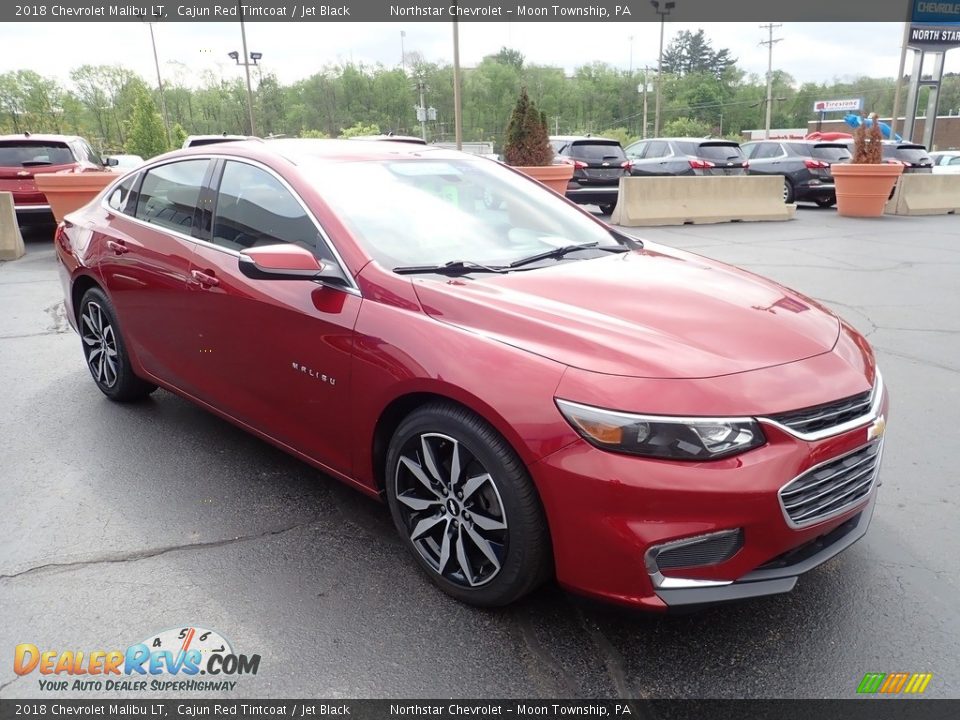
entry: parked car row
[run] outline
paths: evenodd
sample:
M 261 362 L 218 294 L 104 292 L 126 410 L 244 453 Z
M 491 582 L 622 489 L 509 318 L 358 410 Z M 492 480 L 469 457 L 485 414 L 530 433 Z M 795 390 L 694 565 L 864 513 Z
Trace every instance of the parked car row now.
M 783 198 L 785 203 L 812 202 L 822 207 L 835 206 L 836 194 L 831 169 L 832 164 L 849 162 L 853 154 L 853 141 L 782 140 L 778 139 L 748 142 L 742 145 L 732 140 L 704 138 L 652 138 L 633 143 L 622 149 L 618 140 L 588 136 L 551 136 L 551 143 L 557 155 L 555 162 L 573 164 L 574 172 L 566 193 L 567 198 L 580 204 L 595 204 L 607 215 L 616 205 L 620 177 L 778 175 L 784 178 Z M 960 151 L 947 151 L 930 155 L 923 145 L 907 142 L 883 141 L 883 158 L 885 162 L 903 164 L 905 173 L 960 172 Z

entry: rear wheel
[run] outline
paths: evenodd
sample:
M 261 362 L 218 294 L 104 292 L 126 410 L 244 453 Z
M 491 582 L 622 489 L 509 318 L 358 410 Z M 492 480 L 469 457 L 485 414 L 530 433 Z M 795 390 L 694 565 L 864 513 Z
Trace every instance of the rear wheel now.
M 479 606 L 499 606 L 511 603 L 540 585 L 550 574 L 550 544 L 542 505 L 522 462 L 503 438 L 483 420 L 467 410 L 451 404 L 437 403 L 416 410 L 400 424 L 389 446 L 386 464 L 387 498 L 393 519 L 405 543 L 429 577 L 446 593 L 463 602 Z
M 111 400 L 124 402 L 142 399 L 157 389 L 157 386 L 140 379 L 133 372 L 111 303 L 103 291 L 97 288 L 91 288 L 84 294 L 80 304 L 79 325 L 83 349 L 88 368 L 98 388 Z
M 611 215 L 615 208 L 615 204 L 603 204 L 599 206 L 599 207 L 603 215 Z
M 784 202 L 788 204 L 794 202 L 795 198 L 795 193 L 794 188 L 792 183 L 789 179 L 785 177 L 784 182 L 783 196 Z
M 829 198 L 827 199 L 819 199 L 815 201 L 817 205 L 822 208 L 828 208 L 833 206 L 837 203 L 835 198 Z

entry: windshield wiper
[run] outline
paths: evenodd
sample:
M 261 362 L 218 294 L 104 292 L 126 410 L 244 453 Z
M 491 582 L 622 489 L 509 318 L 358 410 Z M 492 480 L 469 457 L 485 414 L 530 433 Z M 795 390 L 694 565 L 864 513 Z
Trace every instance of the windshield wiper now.
M 596 242 L 589 243 L 563 246 L 551 249 L 510 263 L 509 268 L 515 268 L 536 262 L 545 259 L 557 258 L 558 259 L 568 254 L 579 250 L 590 249 L 594 249 L 606 252 L 627 252 L 629 248 L 621 246 L 601 246 Z
M 509 272 L 510 268 L 498 266 L 490 266 L 471 261 L 457 260 L 438 265 L 401 266 L 393 268 L 394 272 L 400 274 L 412 274 L 431 273 L 456 275 L 474 272 L 504 273 Z

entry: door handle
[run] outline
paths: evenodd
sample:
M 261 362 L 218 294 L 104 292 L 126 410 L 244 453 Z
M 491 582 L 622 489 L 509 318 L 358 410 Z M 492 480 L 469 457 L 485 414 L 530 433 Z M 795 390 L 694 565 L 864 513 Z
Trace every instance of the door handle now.
M 130 251 L 122 241 L 108 240 L 106 243 L 107 248 L 116 254 L 121 255 L 126 253 Z
M 213 287 L 219 285 L 219 279 L 212 274 L 197 270 L 191 270 L 191 276 L 195 282 L 204 287 Z

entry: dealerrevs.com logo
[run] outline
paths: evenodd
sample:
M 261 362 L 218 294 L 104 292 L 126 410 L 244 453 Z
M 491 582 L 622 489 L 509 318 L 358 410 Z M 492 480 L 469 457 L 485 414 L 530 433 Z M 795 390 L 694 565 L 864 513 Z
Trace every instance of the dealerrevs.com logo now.
M 45 691 L 214 691 L 233 690 L 238 682 L 231 677 L 257 674 L 261 656 L 235 653 L 230 643 L 219 633 L 199 627 L 184 627 L 167 630 L 153 635 L 122 650 L 63 650 L 42 648 L 30 643 L 17 644 L 14 656 L 14 671 L 21 676 L 38 672 L 39 689 Z

